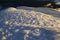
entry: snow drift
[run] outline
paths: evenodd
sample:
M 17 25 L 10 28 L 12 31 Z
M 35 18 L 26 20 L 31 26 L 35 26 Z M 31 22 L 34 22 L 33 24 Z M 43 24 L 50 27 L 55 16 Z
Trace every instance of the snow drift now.
M 0 11 L 0 29 L 2 33 L 1 35 L 3 34 L 4 36 L 5 32 L 3 30 L 5 30 L 7 32 L 7 34 L 5 35 L 5 37 L 3 36 L 3 37 L 0 37 L 1 38 L 1 40 L 4 39 L 8 40 L 8 39 L 6 39 L 7 36 L 11 36 L 13 34 L 16 35 L 16 34 L 14 34 L 15 32 L 20 32 L 21 34 L 19 34 L 21 36 L 22 33 L 25 33 L 25 35 L 23 34 L 24 35 L 24 38 L 22 37 L 20 38 L 21 40 L 49 40 L 50 37 L 50 40 L 53 40 L 52 37 L 49 36 L 47 37 L 46 37 L 46 34 L 44 38 L 44 35 L 42 36 L 40 34 L 42 33 L 40 31 L 42 27 L 45 30 L 46 29 L 46 30 L 51 30 L 56 32 L 60 32 L 60 18 L 55 17 L 53 15 L 48 15 L 49 13 L 46 14 L 46 13 L 44 13 L 40 11 L 40 12 L 36 11 L 39 10 L 38 8 L 32 8 L 32 7 L 17 7 L 17 8 L 11 7 Z M 16 38 L 16 36 L 15 36 L 15 38 L 14 38 L 14 36 L 10 38 L 10 39 L 12 38 L 12 40 L 19 40 L 19 37 Z M 12 32 L 9 31 L 9 32 L 7 32 L 8 30 L 12 30 Z M 59 39 L 55 39 L 55 40 L 59 40 Z M 42 34 L 45 33 L 44 31 Z M 46 32 L 49 32 L 49 31 L 46 31 Z M 42 10 L 41 8 L 40 10 Z M 49 8 L 48 10 L 50 10 Z M 8 33 L 9 35 L 7 35 Z M 37 9 L 37 10 L 34 10 Z M 49 33 L 47 34 L 48 35 Z M 32 36 L 32 37 L 29 37 Z M 38 38 L 38 39 L 35 39 Z M 34 9 L 32 10 L 32 9 Z M 46 12 L 48 12 L 46 11 Z M 25 28 L 25 27 L 27 27 Z M 6 28 L 4 29 L 4 28 Z M 34 28 L 36 28 L 34 29 Z M 21 29 L 23 29 L 21 30 Z M 22 31 L 22 30 L 24 30 Z M 55 35 L 55 36 L 57 36 Z M 17 28 L 17 29 L 16 28 Z M 33 30 L 32 30 L 33 29 Z M 52 32 L 53 33 L 53 32 Z M 10 33 L 10 34 L 9 33 Z M 17 34 L 18 34 L 18 33 Z M 7 36 L 6 35 L 7 35 Z M 41 37 L 40 36 L 41 36 Z M 34 38 L 33 38 L 34 37 Z M 46 38 L 45 37 L 46 37 Z M 49 37 L 49 38 L 48 38 Z M 15 38 L 16 38 L 16 39 Z

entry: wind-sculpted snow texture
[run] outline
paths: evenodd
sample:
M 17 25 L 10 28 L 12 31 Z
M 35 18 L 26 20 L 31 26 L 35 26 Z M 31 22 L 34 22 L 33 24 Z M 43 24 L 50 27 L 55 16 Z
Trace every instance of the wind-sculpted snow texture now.
M 4 9 L 0 11 L 0 40 L 60 40 L 59 38 L 60 38 L 59 34 L 60 36 L 60 18 L 55 17 L 51 15 L 45 14 L 41 12 L 34 11 L 35 8 L 31 8 L 27 7 L 24 9 L 23 10 L 20 6 L 19 10 L 17 6 L 17 8 L 9 7 L 11 8 Z M 24 10 L 26 9 L 28 9 L 30 10 Z M 33 9 L 34 10 L 31 10 L 29 9 Z M 23 6 L 23 8 L 24 8 L 24 7 Z

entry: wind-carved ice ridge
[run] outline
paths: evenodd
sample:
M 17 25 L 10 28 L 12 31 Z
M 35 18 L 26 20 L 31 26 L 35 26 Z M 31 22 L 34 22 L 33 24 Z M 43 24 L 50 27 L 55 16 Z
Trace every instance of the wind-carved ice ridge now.
M 60 31 L 60 19 L 55 17 L 51 15 L 45 14 L 41 12 L 39 12 L 32 10 L 33 11 L 29 10 L 24 10 L 28 8 L 22 9 L 21 8 L 19 9 L 13 7 L 11 7 L 0 11 L 0 16 L 3 18 L 0 18 L 0 24 L 1 22 L 4 23 L 4 26 L 2 27 L 7 26 L 9 25 L 9 29 L 13 29 L 13 28 L 18 26 L 22 28 L 26 27 L 33 28 L 37 28 L 33 31 L 32 31 L 28 29 L 29 30 L 24 30 L 23 32 L 25 33 L 24 38 L 24 40 L 27 40 L 27 36 L 28 38 L 30 33 L 31 34 L 35 36 L 39 36 L 40 35 L 39 31 L 40 32 L 39 28 L 44 28 L 48 30 L 53 30 L 57 32 L 60 32 L 59 29 Z M 13 32 L 19 32 L 20 29 L 17 29 Z M 2 38 L 6 39 L 5 35 L 4 37 L 1 38 L 4 39 Z M 9 36 L 12 35 L 10 32 Z M 4 20 L 3 22 L 1 21 Z M 34 8 L 33 7 L 33 9 L 34 9 Z M 6 31 L 7 33 L 7 30 Z M 30 36 L 30 38 L 31 38 L 31 37 Z

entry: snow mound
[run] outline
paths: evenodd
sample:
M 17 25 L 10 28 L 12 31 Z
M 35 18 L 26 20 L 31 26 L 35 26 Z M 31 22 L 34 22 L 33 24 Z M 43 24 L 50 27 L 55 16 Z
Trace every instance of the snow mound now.
M 55 27 L 55 30 L 60 30 L 57 28 L 60 28 L 60 19 L 55 17 L 54 16 L 45 14 L 41 12 L 32 11 L 30 10 L 18 9 L 11 7 L 9 8 L 8 8 L 4 10 L 0 11 L 0 15 L 5 19 L 3 19 L 5 23 L 5 24 L 9 25 L 8 24 L 11 26 L 12 25 L 21 26 L 19 25 L 24 26 L 28 26 L 32 27 L 41 28 L 41 27 L 43 28 L 47 28 L 51 29 L 49 28 L 54 29 Z M 23 6 L 23 8 L 24 8 L 24 7 Z
M 15 35 L 15 37 L 13 36 L 13 39 L 12 40 L 16 40 L 19 39 L 20 36 L 22 35 L 24 35 L 24 38 L 23 37 L 20 38 L 22 40 L 24 39 L 24 40 L 40 40 L 41 39 L 41 40 L 47 40 L 52 37 L 50 37 L 49 33 L 52 35 L 54 33 L 52 32 L 52 34 L 50 33 L 50 31 L 47 31 L 47 30 L 52 30 L 52 31 L 60 32 L 60 18 L 58 18 L 51 15 L 46 14 L 42 12 L 37 12 L 37 11 L 34 11 L 35 8 L 33 8 L 33 11 L 31 7 L 28 7 L 28 8 L 27 7 L 23 7 L 23 8 L 22 7 L 17 7 L 17 8 L 11 7 L 0 11 L 0 26 L 1 27 L 0 30 L 4 36 L 5 35 L 5 36 L 2 37 L 2 40 L 5 40 L 6 39 L 6 37 L 11 37 L 12 35 Z M 42 30 L 43 33 L 41 33 L 41 30 Z M 25 10 L 25 9 L 29 9 L 29 10 Z M 49 35 L 46 37 L 46 35 Z M 17 38 L 17 39 L 14 39 L 14 38 Z M 50 39 L 50 40 L 53 40 L 53 39 Z M 16 36 L 18 35 L 19 37 Z M 45 32 L 47 32 L 46 34 Z M 16 35 L 16 33 L 18 34 Z M 24 33 L 26 34 L 24 35 Z M 43 34 L 43 35 L 40 35 Z M 23 8 L 25 8 L 23 9 Z M 36 28 L 34 29 L 34 28 Z M 6 33 L 8 33 L 6 34 Z M 7 35 L 7 34 L 9 34 Z M 41 37 L 41 36 L 43 36 Z M 30 9 L 31 9 L 31 10 Z M 42 29 L 41 29 L 42 28 Z M 45 30 L 46 29 L 46 30 Z M 44 30 L 44 31 L 43 31 Z M 45 34 L 44 34 L 45 33 Z M 6 34 L 6 35 L 5 34 Z M 19 36 L 20 35 L 20 36 Z M 45 36 L 44 35 L 45 35 Z M 46 37 L 46 38 L 45 37 Z M 48 37 L 49 37 L 49 38 Z M 4 39 L 3 38 L 4 38 Z M 10 38 L 11 39 L 11 38 Z M 47 39 L 48 38 L 48 39 Z M 8 39 L 7 40 L 8 40 Z

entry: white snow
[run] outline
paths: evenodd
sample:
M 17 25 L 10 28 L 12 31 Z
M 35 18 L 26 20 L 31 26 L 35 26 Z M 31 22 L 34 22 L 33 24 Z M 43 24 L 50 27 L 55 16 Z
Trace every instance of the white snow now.
M 14 29 L 15 26 L 19 26 L 19 27 L 23 26 L 24 27 L 37 28 L 44 28 L 48 30 L 53 30 L 57 32 L 60 32 L 60 12 L 54 11 L 53 9 L 47 8 L 36 8 L 30 7 L 26 7 L 22 6 L 24 7 L 16 7 L 18 8 L 11 7 L 0 11 L 0 15 L 4 16 L 3 17 L 2 19 L 4 20 L 5 25 L 9 25 L 9 29 Z M 28 30 L 24 30 L 25 34 L 26 33 L 24 37 L 25 37 L 24 40 L 26 40 L 27 35 L 29 38 L 28 34 L 31 33 L 33 34 L 31 35 L 38 36 L 40 35 L 40 33 L 39 29 L 35 29 L 34 31 Z M 19 29 L 17 29 L 13 32 L 19 32 Z M 6 38 L 4 37 L 3 37 L 4 39 Z M 7 34 L 10 35 L 12 34 Z M 7 22 L 7 20 L 8 20 L 8 21 Z
M 3 35 L 2 40 L 6 40 L 6 37 L 4 36 Z
M 29 26 L 41 28 L 41 27 L 46 28 L 51 28 L 51 29 L 55 28 L 55 30 L 60 30 L 57 28 L 60 28 L 60 18 L 54 17 L 53 14 L 54 15 L 51 11 L 52 15 L 48 15 L 50 14 L 49 13 L 45 14 L 47 13 L 37 12 L 33 10 L 31 10 L 19 9 L 11 7 L 12 8 L 8 8 L 4 10 L 0 11 L 0 15 L 2 13 L 6 13 L 8 17 L 10 15 L 11 15 L 10 19 L 11 18 L 15 17 L 16 19 L 12 19 L 8 20 L 11 22 L 7 23 L 9 22 L 6 22 L 6 24 L 13 25 L 14 24 L 14 25 L 18 26 L 22 25 L 23 26 Z M 38 11 L 39 9 L 44 11 L 42 7 L 41 9 L 39 8 L 40 9 L 37 8 Z M 21 20 L 21 22 L 16 22 L 20 20 Z M 26 9 L 28 9 L 27 6 Z M 13 15 L 10 14 L 11 12 L 12 14 Z M 58 14 L 57 12 L 56 16 Z M 46 9 L 45 11 L 47 12 Z M 48 8 L 47 10 L 49 10 Z M 7 18 L 5 19 L 7 20 Z M 13 23 L 13 21 L 15 22 Z M 23 8 L 24 8 L 24 7 L 23 6 Z M 30 9 L 31 9 L 31 8 L 30 7 Z M 15 14 L 14 15 L 14 13 L 15 13 Z M 16 14 L 18 15 L 15 15 Z M 19 16 L 20 16 L 20 17 L 19 18 Z M 15 20 L 17 21 L 15 21 L 14 20 Z
M 35 29 L 35 30 L 31 32 L 34 36 L 40 36 L 40 30 L 39 29 Z
M 16 29 L 15 32 L 18 32 L 19 30 L 20 29 Z

